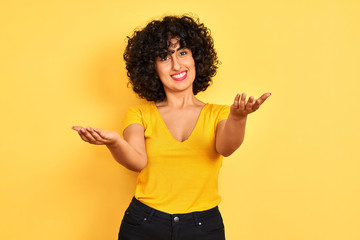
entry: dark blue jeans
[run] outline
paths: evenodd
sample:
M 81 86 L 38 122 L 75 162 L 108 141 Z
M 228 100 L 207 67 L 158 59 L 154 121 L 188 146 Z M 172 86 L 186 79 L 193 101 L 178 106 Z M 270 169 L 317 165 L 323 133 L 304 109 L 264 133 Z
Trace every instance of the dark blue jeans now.
M 126 211 L 122 220 L 118 237 L 118 240 L 225 240 L 224 226 L 222 217 L 218 207 L 203 211 L 183 214 L 169 214 L 150 207 L 139 201 L 134 196 Z

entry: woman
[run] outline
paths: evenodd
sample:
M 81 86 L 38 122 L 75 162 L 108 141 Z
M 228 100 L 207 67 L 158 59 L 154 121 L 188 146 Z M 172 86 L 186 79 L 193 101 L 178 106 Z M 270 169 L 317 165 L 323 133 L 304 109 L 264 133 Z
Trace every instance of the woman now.
M 263 94 L 257 101 L 251 96 L 247 102 L 245 93 L 236 95 L 234 103 L 230 106 L 205 103 L 194 97 L 198 92 L 206 90 L 216 72 L 218 62 L 210 31 L 199 21 L 187 16 L 168 16 L 159 21 L 152 21 L 143 29 L 135 32 L 129 39 L 124 55 L 129 78 L 135 92 L 141 97 L 147 99 L 148 103 L 130 108 L 126 114 L 123 129 L 123 138 L 116 132 L 77 126 L 73 127 L 83 140 L 92 144 L 106 145 L 116 160 L 126 168 L 139 172 L 135 194 L 128 208 L 125 212 L 119 231 L 119 240 L 155 239 L 218 240 L 225 239 L 223 220 L 218 208 L 221 199 L 218 192 L 218 176 L 223 156 L 230 156 L 243 142 L 247 115 L 257 110 L 264 101 L 269 97 L 270 93 Z

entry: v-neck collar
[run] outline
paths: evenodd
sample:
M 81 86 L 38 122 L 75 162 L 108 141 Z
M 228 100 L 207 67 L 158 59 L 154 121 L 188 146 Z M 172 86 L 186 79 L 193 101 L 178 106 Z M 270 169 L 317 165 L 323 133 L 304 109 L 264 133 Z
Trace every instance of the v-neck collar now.
M 181 144 L 186 142 L 190 140 L 190 139 L 194 134 L 194 133 L 197 128 L 199 121 L 202 116 L 204 111 L 203 111 L 206 106 L 207 108 L 208 103 L 205 104 L 202 108 L 199 114 L 195 125 L 191 133 L 188 138 L 183 141 L 180 141 L 175 138 L 171 133 L 168 127 L 162 117 L 157 107 L 153 101 L 152 104 L 155 109 L 156 114 L 157 114 L 161 121 L 169 136 L 175 141 Z

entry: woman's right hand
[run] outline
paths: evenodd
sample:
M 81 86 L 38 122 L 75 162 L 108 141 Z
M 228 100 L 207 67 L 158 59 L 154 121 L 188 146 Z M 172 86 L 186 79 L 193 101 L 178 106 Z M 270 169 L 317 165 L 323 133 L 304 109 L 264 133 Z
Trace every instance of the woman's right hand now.
M 119 134 L 117 132 L 98 129 L 96 128 L 94 129 L 90 127 L 84 128 L 80 126 L 73 126 L 72 129 L 78 132 L 83 141 L 93 144 L 98 145 L 105 145 L 109 146 L 113 145 L 121 138 Z

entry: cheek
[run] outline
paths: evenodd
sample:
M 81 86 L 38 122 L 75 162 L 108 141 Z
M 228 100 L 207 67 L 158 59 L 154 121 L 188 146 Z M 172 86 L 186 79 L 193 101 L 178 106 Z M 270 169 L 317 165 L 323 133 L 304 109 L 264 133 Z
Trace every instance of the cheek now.
M 195 80 L 196 76 L 196 68 L 195 63 L 196 62 L 193 61 L 189 62 L 188 68 L 190 71 L 190 75 L 189 75 L 191 79 Z
M 155 67 L 157 73 L 159 76 L 164 75 L 167 71 L 165 66 L 163 65 L 159 66 L 161 65 L 156 65 L 156 69 Z
M 194 60 L 192 60 L 189 65 L 191 69 L 195 72 L 196 69 Z
M 195 62 L 193 58 L 192 57 L 188 57 L 190 58 L 185 59 L 184 64 L 186 66 L 189 68 L 195 68 Z
M 195 68 L 195 61 L 193 57 L 191 57 L 191 66 Z

